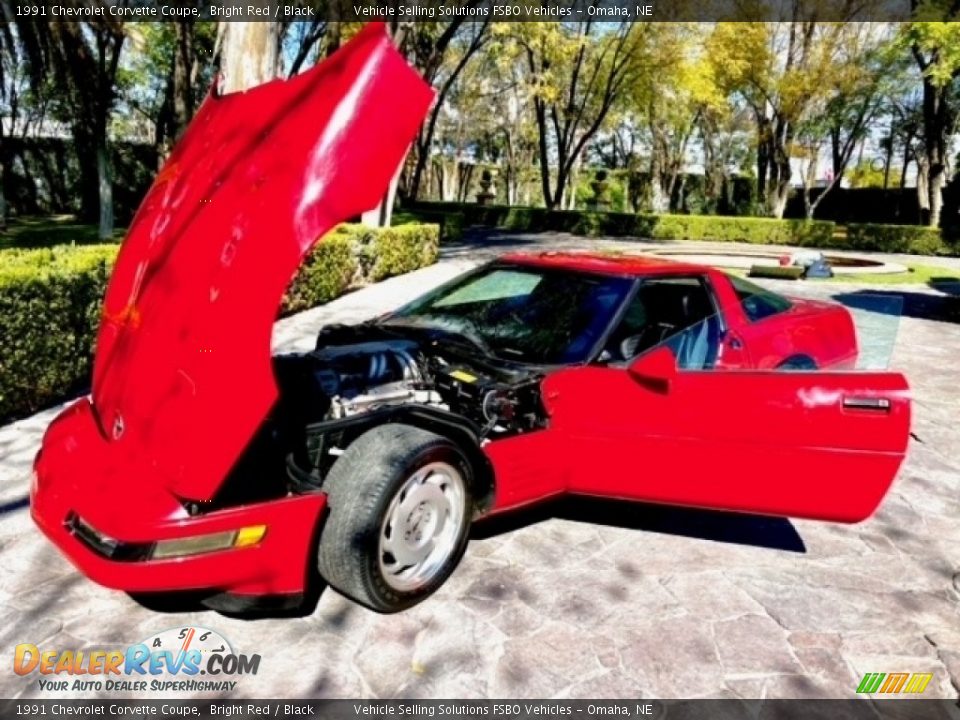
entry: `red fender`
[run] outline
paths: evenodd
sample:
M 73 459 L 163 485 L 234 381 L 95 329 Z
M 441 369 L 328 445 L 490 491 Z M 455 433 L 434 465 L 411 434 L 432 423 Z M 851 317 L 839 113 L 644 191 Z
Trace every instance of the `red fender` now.
M 212 496 L 277 397 L 270 356 L 271 329 L 284 292 L 305 255 L 333 226 L 375 206 L 383 195 L 433 100 L 433 91 L 405 62 L 380 23 L 373 23 L 325 62 L 291 79 L 274 81 L 245 92 L 220 97 L 213 90 L 164 166 L 142 204 L 124 242 L 107 291 L 95 362 L 92 400 L 118 466 L 150 467 L 155 480 L 180 497 L 204 501 Z M 129 483 L 148 482 L 148 478 L 130 477 Z

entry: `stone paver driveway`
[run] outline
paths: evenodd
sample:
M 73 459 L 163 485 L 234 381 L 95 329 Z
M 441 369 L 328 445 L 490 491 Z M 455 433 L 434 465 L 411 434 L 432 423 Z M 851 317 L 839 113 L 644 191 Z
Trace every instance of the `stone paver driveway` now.
M 235 697 L 770 697 L 851 696 L 863 672 L 933 672 L 927 696 L 956 697 L 960 686 L 960 399 L 960 299 L 915 285 L 893 288 L 906 301 L 893 351 L 893 365 L 906 371 L 915 391 L 913 437 L 909 459 L 878 515 L 858 526 L 840 526 L 598 502 L 561 503 L 478 526 L 462 566 L 435 597 L 403 615 L 378 616 L 325 591 L 314 614 L 304 618 L 243 621 L 208 612 L 157 614 L 82 578 L 40 535 L 29 520 L 26 499 L 29 463 L 53 409 L 0 430 L 0 657 L 10 664 L 15 643 L 27 642 L 63 650 L 94 644 L 125 646 L 171 627 L 194 623 L 221 631 L 239 652 L 262 654 L 260 673 L 240 680 Z M 274 344 L 281 349 L 309 347 L 319 325 L 360 320 L 391 308 L 500 250 L 603 246 L 607 243 L 562 236 L 507 238 L 494 237 L 446 249 L 440 264 L 350 295 L 277 324 Z M 786 290 L 823 297 L 840 294 L 860 306 L 864 287 L 792 283 Z M 35 679 L 15 677 L 9 666 L 0 676 L 0 697 L 42 697 Z M 647 248 L 647 244 L 609 243 L 622 250 Z

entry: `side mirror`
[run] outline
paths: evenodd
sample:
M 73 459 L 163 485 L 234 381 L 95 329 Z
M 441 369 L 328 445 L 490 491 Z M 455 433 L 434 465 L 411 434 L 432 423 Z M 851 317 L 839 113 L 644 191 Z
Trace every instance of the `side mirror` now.
M 661 346 L 638 357 L 628 366 L 627 371 L 634 380 L 652 390 L 662 393 L 668 392 L 671 384 L 677 375 L 677 360 L 671 348 L 665 345 Z

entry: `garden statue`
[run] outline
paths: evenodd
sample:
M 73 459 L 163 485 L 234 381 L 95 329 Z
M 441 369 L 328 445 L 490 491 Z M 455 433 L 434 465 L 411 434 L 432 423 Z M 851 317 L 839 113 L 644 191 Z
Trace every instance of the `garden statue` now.
M 477 203 L 481 205 L 486 205 L 491 203 L 496 197 L 497 190 L 495 184 L 495 170 L 487 168 L 482 171 L 479 183 L 481 191 L 476 195 Z
M 609 182 L 607 180 L 608 174 L 606 170 L 601 169 L 596 172 L 595 178 L 590 184 L 594 196 L 588 204 L 589 209 L 597 211 L 604 211 L 609 210 L 610 204 L 608 193 Z

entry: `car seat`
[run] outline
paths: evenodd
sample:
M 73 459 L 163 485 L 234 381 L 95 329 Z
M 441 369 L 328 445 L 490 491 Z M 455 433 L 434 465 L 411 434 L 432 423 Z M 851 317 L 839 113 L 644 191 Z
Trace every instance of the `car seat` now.
M 678 369 L 702 369 L 706 367 L 710 348 L 709 337 L 709 319 L 704 320 L 687 328 L 678 334 L 679 342 L 676 352 Z

